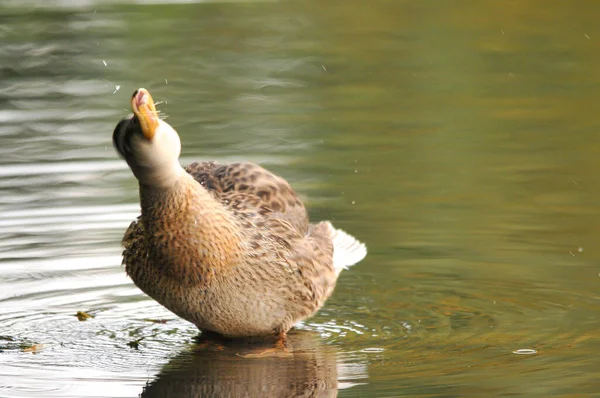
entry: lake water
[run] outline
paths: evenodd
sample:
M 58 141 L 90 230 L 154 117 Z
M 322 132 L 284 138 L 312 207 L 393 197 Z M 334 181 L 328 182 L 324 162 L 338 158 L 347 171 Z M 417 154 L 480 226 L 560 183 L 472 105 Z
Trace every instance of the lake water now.
M 598 2 L 501 1 L 497 2 L 396 0 L 199 2 L 184 4 L 150 4 L 157 2 L 41 1 L 4 0 L 0 12 L 0 397 L 319 396 L 361 397 L 557 396 L 582 397 L 600 394 L 600 30 Z M 369 256 L 341 276 L 336 292 L 316 316 L 299 325 L 290 337 L 295 350 L 293 356 L 256 359 L 236 357 L 235 349 L 205 350 L 194 341 L 199 332 L 142 294 L 126 276 L 120 258 L 122 233 L 139 211 L 136 180 L 112 148 L 111 135 L 116 122 L 129 111 L 129 97 L 138 86 L 151 90 L 161 112 L 183 137 L 182 164 L 197 160 L 254 161 L 285 177 L 305 199 L 313 220 L 329 219 L 368 244 Z M 79 322 L 78 310 L 94 316 Z

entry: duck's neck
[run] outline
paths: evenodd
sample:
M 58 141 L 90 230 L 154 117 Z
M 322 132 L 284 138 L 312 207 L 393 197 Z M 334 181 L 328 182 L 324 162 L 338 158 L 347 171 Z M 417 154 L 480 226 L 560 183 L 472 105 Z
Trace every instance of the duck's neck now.
M 197 189 L 200 187 L 191 176 L 181 169 L 182 173 L 174 177 L 174 173 L 170 173 L 169 177 L 163 176 L 165 179 L 153 180 L 151 184 L 147 184 L 143 180 L 139 180 L 140 203 L 143 217 L 148 218 L 155 218 L 163 216 L 171 216 L 177 213 L 181 216 L 185 216 L 189 211 L 183 212 L 184 208 L 194 208 L 197 204 L 201 207 L 212 205 L 211 201 L 212 197 L 205 189 Z
M 144 187 L 144 189 L 156 191 L 169 189 L 183 179 L 187 174 L 176 159 L 175 161 L 169 161 L 159 165 L 145 165 L 138 163 L 130 164 L 131 169 L 138 180 L 140 184 L 140 188 Z
M 140 199 L 142 211 L 142 219 L 155 267 L 159 267 L 176 277 L 205 281 L 222 270 L 235 266 L 242 258 L 242 241 L 233 216 L 203 187 L 186 173 L 167 188 L 140 184 Z

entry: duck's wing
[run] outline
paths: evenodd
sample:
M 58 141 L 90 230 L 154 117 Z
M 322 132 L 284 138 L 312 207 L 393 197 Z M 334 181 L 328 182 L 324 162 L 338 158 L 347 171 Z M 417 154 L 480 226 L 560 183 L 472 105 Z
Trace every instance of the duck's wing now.
M 194 162 L 186 167 L 186 171 L 198 182 L 214 194 L 216 198 L 231 209 L 233 202 L 244 200 L 244 208 L 253 208 L 262 214 L 270 214 L 271 217 L 283 220 L 290 224 L 299 234 L 304 235 L 308 233 L 309 225 L 308 215 L 304 206 L 293 189 L 283 178 L 279 177 L 259 166 L 251 163 L 234 163 L 226 165 L 220 165 L 215 162 Z
M 134 222 L 133 220 L 126 231 L 122 240 L 122 245 L 124 249 L 122 255 L 123 256 L 122 263 L 125 267 L 127 274 L 135 281 L 136 273 L 144 270 L 144 266 L 136 266 L 146 263 L 147 259 L 144 248 L 145 246 L 145 233 L 143 224 L 140 215 Z
M 287 234 L 285 226 L 282 222 L 278 231 L 276 227 L 269 228 L 276 231 L 276 236 L 284 238 L 290 250 L 286 253 L 288 264 L 297 272 L 302 282 L 302 286 L 296 289 L 295 296 L 300 297 L 299 309 L 308 302 L 312 302 L 315 309 L 320 307 L 333 292 L 337 279 L 342 271 L 362 260 L 367 254 L 366 246 L 344 231 L 334 228 L 328 220 L 315 224 L 311 224 L 307 235 L 303 237 L 296 235 L 287 228 Z M 294 302 L 293 297 L 289 301 Z
M 278 280 L 286 287 L 280 292 L 289 313 L 294 314 L 295 320 L 304 318 L 319 308 L 332 293 L 339 275 L 342 270 L 361 260 L 366 254 L 366 246 L 343 231 L 335 228 L 327 221 L 309 225 L 305 208 L 295 193 L 286 181 L 256 165 L 245 163 L 237 163 L 229 165 L 219 165 L 215 163 L 193 163 L 186 169 L 196 180 L 210 191 L 245 225 L 251 249 L 247 257 L 248 261 L 254 263 L 257 268 L 266 268 L 264 273 L 274 276 L 278 271 L 270 268 L 279 263 L 278 270 L 286 276 Z
M 195 180 L 203 186 L 210 191 L 217 192 L 221 192 L 221 188 L 219 182 L 214 175 L 214 171 L 221 166 L 218 162 L 210 161 L 208 162 L 194 162 L 185 167 L 186 172 L 192 176 Z

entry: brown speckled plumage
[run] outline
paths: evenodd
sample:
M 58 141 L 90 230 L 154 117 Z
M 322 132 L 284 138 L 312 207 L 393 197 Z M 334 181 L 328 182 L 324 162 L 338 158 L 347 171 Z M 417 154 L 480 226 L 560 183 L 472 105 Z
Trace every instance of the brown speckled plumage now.
M 242 163 L 223 165 L 213 162 L 195 162 L 186 167 L 184 172 L 179 172 L 176 165 L 169 173 L 155 171 L 150 161 L 139 161 L 144 145 L 153 145 L 168 126 L 167 135 L 174 131 L 162 120 L 151 134 L 150 144 L 137 144 L 139 127 L 134 120 L 145 117 L 137 92 L 134 96 L 134 111 L 138 110 L 125 126 L 118 125 L 114 135 L 115 146 L 127 161 L 140 181 L 141 216 L 130 225 L 123 240 L 124 249 L 123 258 L 127 273 L 141 290 L 179 316 L 193 323 L 200 329 L 232 337 L 279 334 L 287 332 L 295 322 L 308 317 L 318 310 L 332 293 L 341 267 L 334 264 L 334 248 L 336 233 L 344 238 L 339 250 L 353 254 L 357 262 L 366 254 L 364 246 L 341 231 L 335 230 L 328 221 L 309 225 L 307 212 L 294 191 L 285 180 L 254 164 Z M 172 163 L 160 162 L 162 168 Z

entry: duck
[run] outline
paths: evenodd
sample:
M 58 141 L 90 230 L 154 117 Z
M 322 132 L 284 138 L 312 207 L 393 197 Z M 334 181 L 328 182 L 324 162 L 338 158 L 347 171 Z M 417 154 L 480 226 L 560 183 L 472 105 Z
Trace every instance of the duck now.
M 148 90 L 141 88 L 132 93 L 131 104 L 133 113 L 119 121 L 113 132 L 113 143 L 118 153 L 126 162 L 138 182 L 141 214 L 127 229 L 122 240 L 124 270 L 139 289 L 171 312 L 195 325 L 201 332 L 229 338 L 272 336 L 281 340 L 295 324 L 314 315 L 332 294 L 341 271 L 361 261 L 367 254 L 366 245 L 327 221 L 310 223 L 306 207 L 287 181 L 256 164 L 245 162 L 223 164 L 213 161 L 194 162 L 184 167 L 179 163 L 181 140 L 175 129 L 159 117 L 155 104 Z

